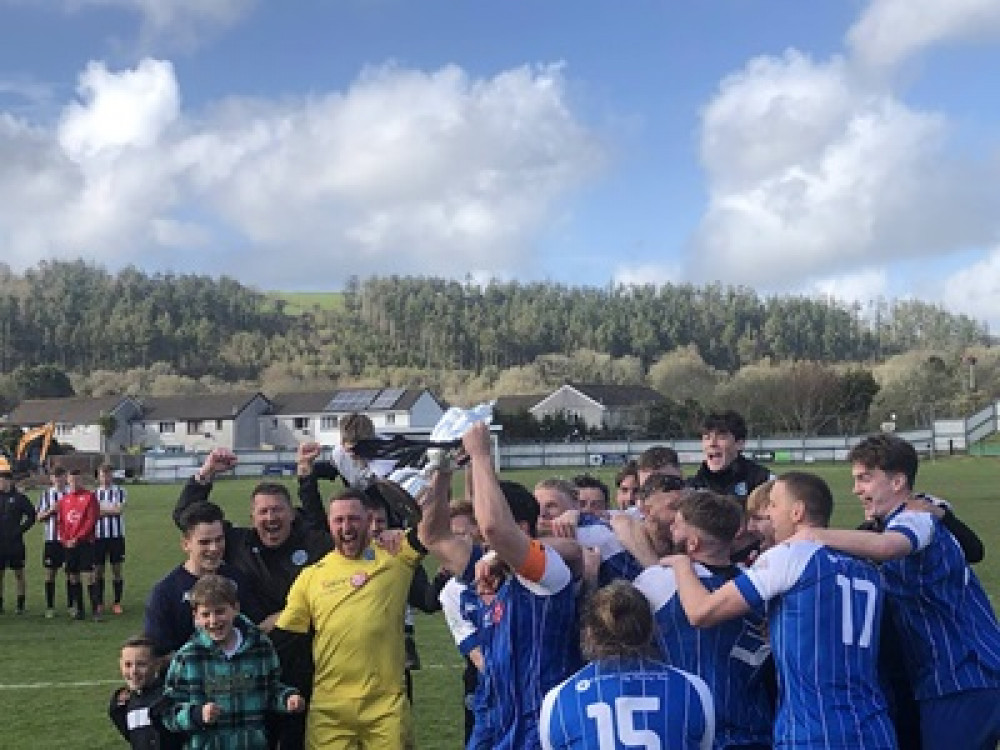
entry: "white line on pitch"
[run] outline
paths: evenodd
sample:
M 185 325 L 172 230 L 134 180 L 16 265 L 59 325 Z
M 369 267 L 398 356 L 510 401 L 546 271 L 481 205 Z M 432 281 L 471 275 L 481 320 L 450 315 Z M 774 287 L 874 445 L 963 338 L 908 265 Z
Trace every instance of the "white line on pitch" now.
M 71 688 L 92 687 L 123 684 L 123 680 L 105 680 L 76 681 L 72 682 L 45 682 L 14 684 L 0 684 L 0 691 L 43 689 Z M 423 664 L 422 669 L 426 670 L 449 669 L 459 669 L 464 665 L 458 664 Z

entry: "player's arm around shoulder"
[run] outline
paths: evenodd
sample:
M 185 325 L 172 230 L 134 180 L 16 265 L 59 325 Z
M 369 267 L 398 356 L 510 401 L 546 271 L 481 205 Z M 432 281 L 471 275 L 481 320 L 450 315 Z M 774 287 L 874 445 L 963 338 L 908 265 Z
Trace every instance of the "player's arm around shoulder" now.
M 741 590 L 731 580 L 715 591 L 709 591 L 698 577 L 691 560 L 687 555 L 679 554 L 663 558 L 662 563 L 673 569 L 679 598 L 683 609 L 690 623 L 696 627 L 709 627 L 746 614 L 751 607 Z
M 848 554 L 878 562 L 903 558 L 925 547 L 933 537 L 933 520 L 929 513 L 905 512 L 896 517 L 883 532 L 821 528 L 812 528 L 799 533 L 796 538 L 807 539 Z

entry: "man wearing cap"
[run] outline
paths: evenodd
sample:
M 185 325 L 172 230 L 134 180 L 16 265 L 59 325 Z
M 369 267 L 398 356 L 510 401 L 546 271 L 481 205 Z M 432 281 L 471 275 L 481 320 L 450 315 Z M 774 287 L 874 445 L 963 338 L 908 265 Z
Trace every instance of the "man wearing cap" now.
M 13 571 L 16 583 L 16 613 L 23 614 L 25 606 L 26 586 L 24 570 L 25 550 L 23 535 L 35 524 L 36 512 L 29 499 L 15 488 L 13 481 L 13 474 L 9 471 L 0 471 L 0 613 L 3 613 L 3 597 L 5 572 L 8 567 Z

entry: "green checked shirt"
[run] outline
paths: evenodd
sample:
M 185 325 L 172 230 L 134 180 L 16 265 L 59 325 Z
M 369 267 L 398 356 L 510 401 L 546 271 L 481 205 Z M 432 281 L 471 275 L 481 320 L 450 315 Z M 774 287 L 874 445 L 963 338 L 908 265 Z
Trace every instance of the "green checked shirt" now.
M 264 730 L 266 711 L 286 712 L 285 703 L 297 691 L 279 682 L 280 665 L 274 648 L 268 638 L 244 616 L 240 615 L 235 622 L 243 638 L 236 652 L 229 658 L 199 629 L 176 654 L 170 665 L 165 682 L 164 693 L 168 706 L 164 716 L 164 724 L 169 730 L 189 733 L 186 748 L 194 750 L 265 750 L 268 746 Z M 221 710 L 219 720 L 210 726 L 203 723 L 201 713 L 203 705 L 211 702 L 218 704 Z

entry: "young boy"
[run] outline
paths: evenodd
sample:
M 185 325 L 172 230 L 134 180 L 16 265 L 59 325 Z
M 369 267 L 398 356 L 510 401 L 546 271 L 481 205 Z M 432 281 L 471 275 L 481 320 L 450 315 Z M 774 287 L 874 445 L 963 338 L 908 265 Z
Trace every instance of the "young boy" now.
M 197 631 L 173 658 L 166 677 L 164 723 L 169 730 L 189 732 L 185 748 L 239 748 L 249 750 L 266 750 L 268 743 L 264 728 L 266 711 L 296 713 L 305 710 L 305 700 L 295 689 L 282 684 L 279 679 L 280 667 L 276 651 L 265 635 L 245 617 L 240 615 L 236 583 L 218 574 L 206 574 L 197 581 L 189 594 Z
M 169 732 L 162 724 L 160 713 L 163 707 L 163 683 L 156 669 L 153 641 L 145 637 L 134 637 L 126 640 L 121 649 L 120 668 L 126 687 L 115 690 L 110 700 L 109 715 L 112 722 L 134 750 L 182 750 L 184 739 L 182 735 Z

